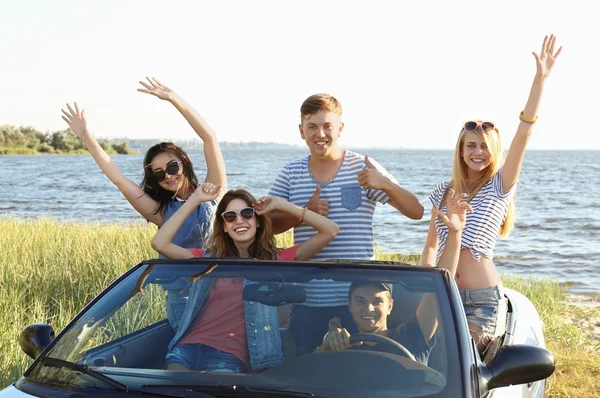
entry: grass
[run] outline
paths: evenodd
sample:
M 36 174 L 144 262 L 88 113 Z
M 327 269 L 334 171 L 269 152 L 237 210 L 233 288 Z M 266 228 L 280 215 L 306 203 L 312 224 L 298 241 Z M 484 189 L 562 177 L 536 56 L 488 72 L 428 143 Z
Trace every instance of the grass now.
M 570 318 L 577 320 L 582 320 L 600 316 L 600 307 L 592 308 L 586 308 L 564 303 L 565 291 L 557 282 L 541 279 L 509 278 L 504 276 L 503 280 L 505 285 L 524 294 L 532 301 L 539 313 L 544 323 L 544 330 L 547 348 L 553 353 L 556 361 L 556 371 L 547 383 L 546 397 L 558 397 L 562 398 L 583 397 L 589 398 L 600 397 L 600 346 L 598 342 L 591 339 L 588 330 L 566 322 Z
M 27 324 L 40 322 L 52 324 L 57 332 L 88 302 L 124 271 L 141 260 L 156 257 L 149 243 L 157 228 L 148 224 L 90 224 L 66 223 L 50 219 L 23 220 L 8 218 L 0 218 L 0 334 L 0 389 L 19 378 L 31 361 L 21 350 L 17 342 L 20 331 Z M 532 300 L 544 322 L 546 344 L 557 360 L 557 371 L 548 381 L 547 397 L 600 397 L 600 347 L 587 336 L 584 330 L 564 322 L 566 316 L 578 319 L 600 315 L 600 309 L 589 309 L 574 307 L 564 303 L 565 293 L 556 281 L 503 277 L 504 284 L 521 292 Z M 377 249 L 375 257 L 379 260 L 393 260 L 414 264 L 418 263 L 419 255 L 403 255 L 387 253 Z M 286 247 L 292 244 L 291 233 L 278 236 L 279 247 Z
M 34 149 L 23 147 L 14 147 L 10 148 L 4 147 L 0 147 L 0 155 L 29 155 L 38 154 L 38 151 Z
M 31 362 L 19 348 L 17 341 L 21 328 L 30 323 L 51 323 L 57 332 L 88 302 L 112 281 L 127 269 L 142 259 L 156 257 L 156 253 L 151 248 L 149 242 L 155 231 L 154 226 L 140 224 L 125 226 L 115 224 L 103 225 L 86 225 L 74 223 L 60 223 L 55 220 L 40 219 L 27 221 L 3 218 L 0 221 L 0 350 L 0 386 L 5 386 L 16 380 Z

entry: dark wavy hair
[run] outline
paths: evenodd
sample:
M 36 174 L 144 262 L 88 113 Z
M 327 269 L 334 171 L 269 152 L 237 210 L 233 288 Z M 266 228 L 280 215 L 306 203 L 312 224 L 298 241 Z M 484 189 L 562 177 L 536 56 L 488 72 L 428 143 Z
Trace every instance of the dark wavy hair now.
M 143 178 L 140 186 L 144 192 L 154 200 L 159 202 L 154 214 L 163 213 L 168 203 L 177 193 L 169 191 L 161 187 L 152 174 L 151 163 L 156 156 L 162 153 L 169 153 L 180 159 L 182 163 L 182 174 L 184 178 L 183 184 L 180 191 L 187 192 L 193 192 L 198 186 L 198 180 L 193 169 L 193 166 L 189 157 L 183 149 L 171 142 L 161 142 L 149 148 L 145 155 L 143 162 L 144 172 Z
M 242 199 L 249 207 L 256 202 L 254 196 L 244 189 L 235 189 L 227 192 L 220 201 L 217 208 L 215 216 L 212 234 L 209 245 L 208 250 L 213 253 L 215 257 L 240 257 L 239 253 L 232 238 L 224 230 L 224 221 L 221 215 L 226 209 L 229 203 L 235 199 Z M 248 249 L 250 257 L 263 260 L 271 260 L 275 259 L 277 251 L 276 244 L 272 228 L 272 224 L 269 218 L 263 215 L 255 214 L 258 224 L 254 241 Z

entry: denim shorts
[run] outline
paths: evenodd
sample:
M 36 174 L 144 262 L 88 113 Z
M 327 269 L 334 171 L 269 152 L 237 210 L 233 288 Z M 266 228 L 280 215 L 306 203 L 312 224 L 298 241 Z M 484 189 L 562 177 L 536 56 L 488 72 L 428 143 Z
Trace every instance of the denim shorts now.
M 499 285 L 487 288 L 466 290 L 461 290 L 460 294 L 468 322 L 477 326 L 477 330 L 470 330 L 482 338 L 484 337 L 493 338 L 501 336 L 506 332 L 506 326 L 507 306 L 502 285 Z
M 178 344 L 166 355 L 165 368 L 171 363 L 177 363 L 183 365 L 188 369 L 194 371 L 226 372 L 231 373 L 245 373 L 245 366 L 243 362 L 233 354 L 221 351 L 206 345 L 200 344 Z

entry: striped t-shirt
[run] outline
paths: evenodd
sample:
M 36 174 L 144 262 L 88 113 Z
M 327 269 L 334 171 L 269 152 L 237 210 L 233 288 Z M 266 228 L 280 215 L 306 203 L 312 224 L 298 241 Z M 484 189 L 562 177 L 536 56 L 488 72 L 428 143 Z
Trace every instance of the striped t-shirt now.
M 363 156 L 347 150 L 342 164 L 336 175 L 329 183 L 321 185 L 321 191 L 319 199 L 328 201 L 329 209 L 328 218 L 339 224 L 340 230 L 338 234 L 313 260 L 340 259 L 371 259 L 373 255 L 373 215 L 377 201 L 384 204 L 390 199 L 383 190 L 364 189 L 359 185 L 357 174 L 367 168 Z M 309 169 L 309 156 L 289 163 L 283 168 L 273 185 L 269 195 L 281 197 L 297 205 L 305 206 L 315 191 L 318 184 Z M 307 299 L 303 305 L 321 307 L 337 306 L 347 304 L 349 283 L 336 282 L 329 280 L 316 280 L 306 284 Z M 317 232 L 306 224 L 301 224 L 294 228 L 294 244 L 303 243 Z M 379 171 L 395 183 L 398 183 L 381 165 L 370 159 Z
M 470 201 L 474 213 L 467 212 L 466 225 L 462 233 L 461 248 L 469 248 L 474 260 L 479 261 L 482 255 L 488 258 L 492 259 L 498 235 L 507 213 L 511 201 L 516 190 L 516 183 L 506 192 L 502 192 L 502 169 L 484 184 L 478 193 Z M 437 217 L 435 224 L 439 240 L 437 260 L 442 256 L 447 241 L 448 229 Z M 436 187 L 429 197 L 434 207 L 438 208 L 450 181 L 444 181 Z M 440 211 L 445 212 L 445 204 Z

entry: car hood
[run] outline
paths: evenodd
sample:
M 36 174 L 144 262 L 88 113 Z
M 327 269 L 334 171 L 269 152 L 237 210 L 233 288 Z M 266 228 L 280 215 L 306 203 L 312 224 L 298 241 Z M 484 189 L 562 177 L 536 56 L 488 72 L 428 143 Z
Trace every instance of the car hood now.
M 0 398 L 31 397 L 33 396 L 28 394 L 27 394 L 17 389 L 12 385 L 4 389 L 0 390 Z

